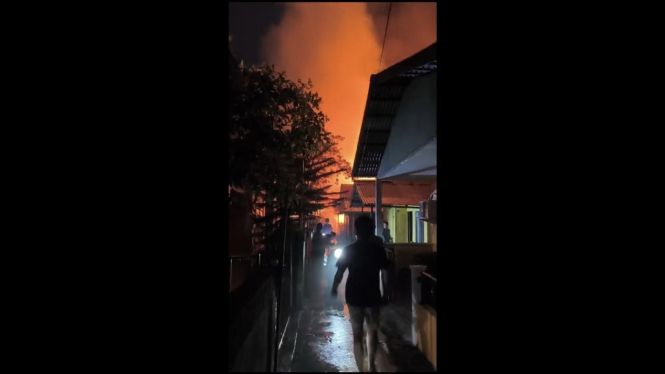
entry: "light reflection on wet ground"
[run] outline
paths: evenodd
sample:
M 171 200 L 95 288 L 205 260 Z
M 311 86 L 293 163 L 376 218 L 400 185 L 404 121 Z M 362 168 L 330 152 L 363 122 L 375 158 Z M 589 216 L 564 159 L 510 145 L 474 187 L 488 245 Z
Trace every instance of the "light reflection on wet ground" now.
M 298 372 L 359 372 L 353 353 L 353 341 L 348 306 L 344 303 L 347 273 L 338 289 L 338 295 L 335 299 L 330 294 L 331 287 L 336 269 L 333 264 L 325 265 L 307 263 L 308 271 L 306 275 L 305 300 L 299 323 L 299 327 L 289 371 Z M 396 313 L 390 309 L 382 308 L 382 325 L 376 359 L 377 370 L 381 372 L 410 371 L 434 371 L 420 351 L 400 336 L 411 331 L 408 326 L 398 324 Z M 389 358 L 386 352 L 391 352 Z
M 346 281 L 346 274 L 339 288 L 337 298 L 333 298 L 330 294 L 332 283 L 336 269 L 334 266 L 317 266 L 318 264 L 307 264 L 310 270 L 307 274 L 306 299 L 300 324 L 301 330 L 295 349 L 290 371 L 341 372 L 357 372 L 358 370 L 353 354 L 353 341 L 348 309 L 344 302 L 344 289 Z

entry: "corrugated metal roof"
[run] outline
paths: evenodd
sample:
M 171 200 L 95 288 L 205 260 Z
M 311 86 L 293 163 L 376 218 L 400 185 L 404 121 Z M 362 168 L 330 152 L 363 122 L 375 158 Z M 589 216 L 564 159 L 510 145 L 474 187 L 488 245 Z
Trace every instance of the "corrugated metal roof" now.
M 383 181 L 381 185 L 382 189 L 382 205 L 419 205 L 420 201 L 428 199 L 430 195 L 436 188 L 436 181 L 399 180 L 393 181 Z M 368 205 L 375 205 L 375 182 L 371 181 L 356 181 L 355 185 L 363 204 Z
M 356 153 L 353 166 L 352 177 L 377 177 L 379 167 L 388 140 L 394 119 L 398 111 L 404 93 L 411 82 L 415 78 L 437 70 L 436 42 L 429 47 L 371 77 L 369 90 Z

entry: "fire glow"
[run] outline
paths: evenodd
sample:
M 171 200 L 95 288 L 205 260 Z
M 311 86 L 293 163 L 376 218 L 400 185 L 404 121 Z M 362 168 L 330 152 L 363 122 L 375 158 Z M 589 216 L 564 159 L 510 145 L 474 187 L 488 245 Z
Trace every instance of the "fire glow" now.
M 275 65 L 276 69 L 285 71 L 291 80 L 312 78 L 314 89 L 323 98 L 322 111 L 331 119 L 325 127 L 328 131 L 345 138 L 340 145 L 342 157 L 353 164 L 368 91 L 370 75 L 378 73 L 387 15 L 388 3 L 286 3 L 284 15 L 278 26 L 271 28 L 263 40 L 263 50 L 266 60 Z M 436 41 L 436 3 L 393 3 L 385 49 L 381 66 L 382 70 L 408 57 Z M 340 176 L 340 183 L 353 183 L 350 179 Z

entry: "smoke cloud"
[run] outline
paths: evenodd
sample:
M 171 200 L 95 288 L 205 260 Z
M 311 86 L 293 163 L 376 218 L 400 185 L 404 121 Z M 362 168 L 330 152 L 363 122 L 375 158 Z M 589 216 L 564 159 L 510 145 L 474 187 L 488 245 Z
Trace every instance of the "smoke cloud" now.
M 437 41 L 437 3 L 417 2 L 394 2 L 391 9 L 385 48 L 381 65 L 382 70 L 411 56 Z M 372 16 L 375 25 L 377 44 L 382 45 L 385 32 L 389 3 L 367 3 L 368 11 Z
M 334 134 L 343 136 L 345 140 L 340 144 L 342 156 L 353 164 L 368 91 L 370 75 L 378 72 L 388 8 L 388 3 L 286 3 L 284 15 L 280 23 L 269 29 L 263 41 L 264 59 L 275 65 L 276 69 L 285 71 L 290 79 L 312 79 L 315 91 L 322 97 L 322 111 L 331 119 L 326 128 Z M 436 3 L 393 3 L 381 70 L 410 56 L 436 41 Z M 352 182 L 341 176 L 340 181 L 344 183 Z

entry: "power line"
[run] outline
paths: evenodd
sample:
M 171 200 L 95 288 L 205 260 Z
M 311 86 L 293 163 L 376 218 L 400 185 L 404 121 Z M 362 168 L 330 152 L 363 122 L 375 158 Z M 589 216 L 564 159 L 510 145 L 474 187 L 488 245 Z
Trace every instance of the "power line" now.
M 380 71 L 381 66 L 383 51 L 384 51 L 386 38 L 390 16 L 392 6 L 392 2 L 390 2 L 389 5 L 388 15 L 386 23 L 386 28 L 384 33 L 384 37 L 381 55 L 380 57 L 379 68 L 379 73 Z M 362 157 L 361 155 L 360 162 L 361 162 L 364 157 L 366 148 L 367 148 L 367 144 L 368 136 L 371 125 L 369 124 L 368 124 L 365 136 L 365 143 L 363 146 Z M 355 164 L 355 159 L 354 162 Z
M 389 22 L 392 5 L 392 2 L 389 3 L 389 8 L 388 13 L 384 35 L 382 50 L 380 60 L 379 67 L 379 71 L 380 73 L 383 51 L 384 51 Z

